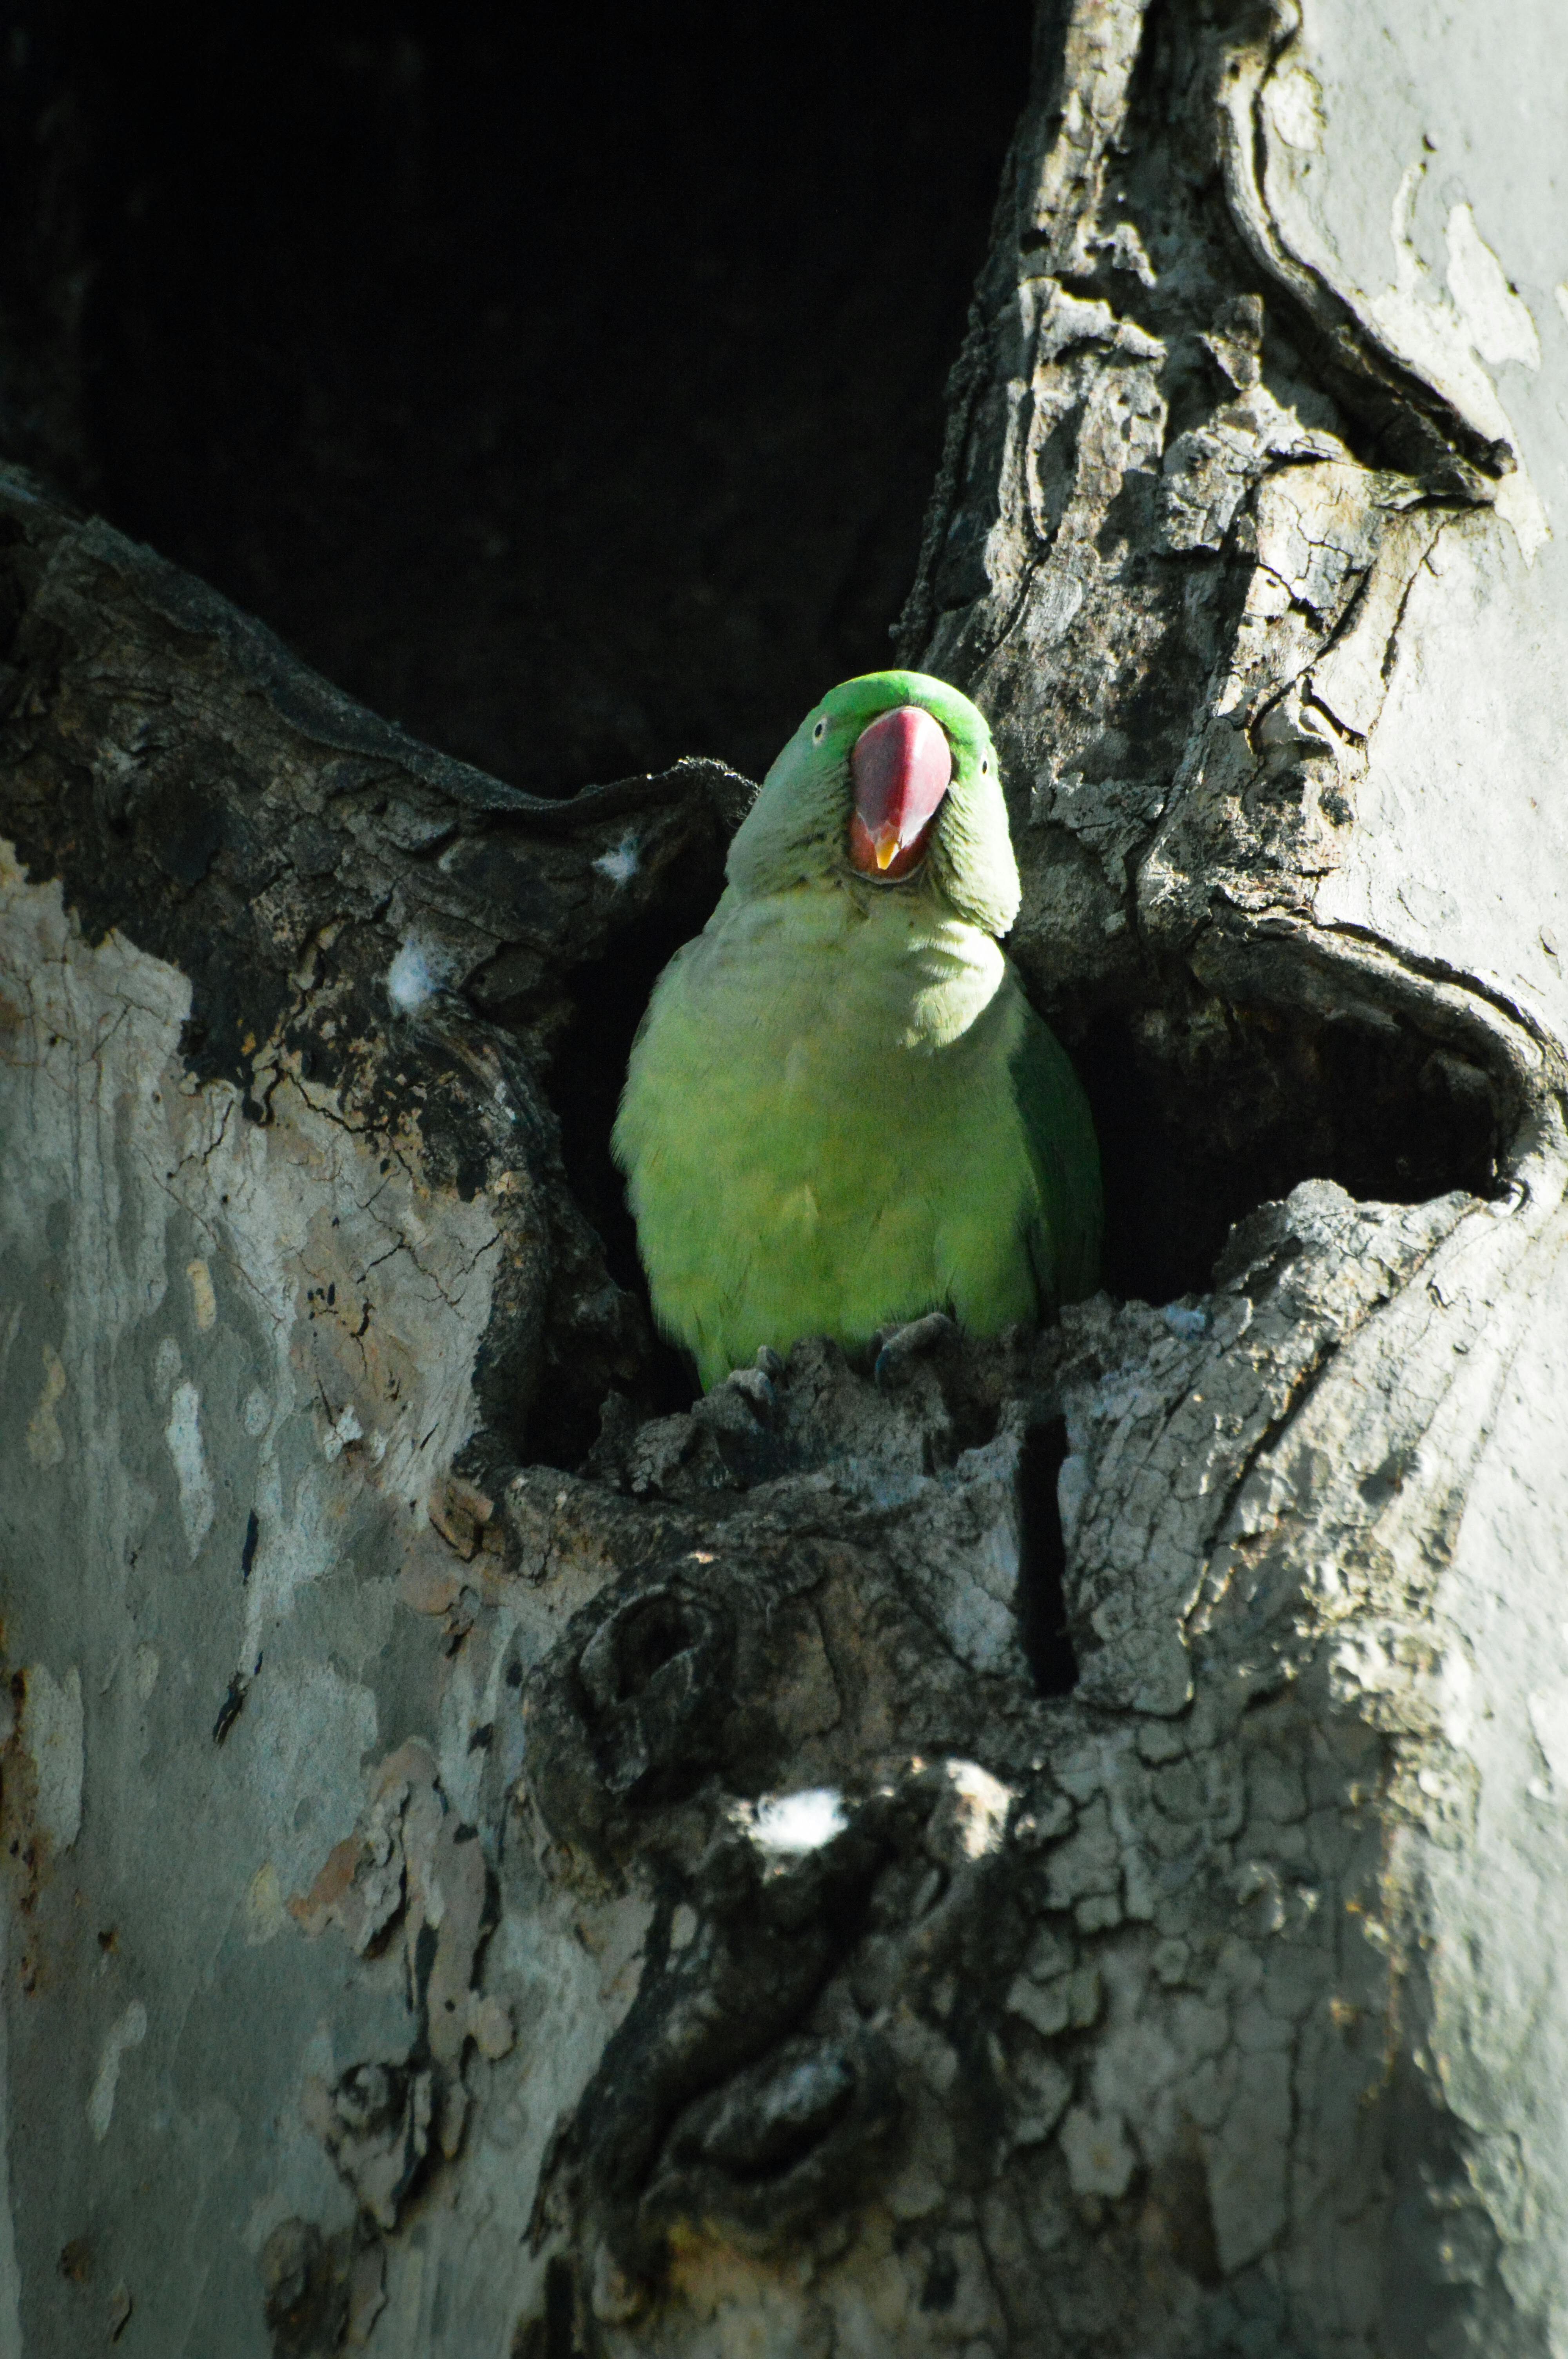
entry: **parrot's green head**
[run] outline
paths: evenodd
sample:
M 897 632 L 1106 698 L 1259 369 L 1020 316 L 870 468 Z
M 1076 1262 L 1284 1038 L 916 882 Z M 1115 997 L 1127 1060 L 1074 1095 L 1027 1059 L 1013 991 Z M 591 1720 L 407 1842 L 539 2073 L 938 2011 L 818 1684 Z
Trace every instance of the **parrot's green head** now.
M 1018 912 L 1020 886 L 994 748 L 984 716 L 961 692 L 933 676 L 890 669 L 851 679 L 833 689 L 812 709 L 769 770 L 755 803 L 731 844 L 727 873 L 732 889 L 743 896 L 779 892 L 801 884 L 851 882 L 870 890 L 928 892 L 942 896 L 958 914 L 997 938 L 1008 932 Z

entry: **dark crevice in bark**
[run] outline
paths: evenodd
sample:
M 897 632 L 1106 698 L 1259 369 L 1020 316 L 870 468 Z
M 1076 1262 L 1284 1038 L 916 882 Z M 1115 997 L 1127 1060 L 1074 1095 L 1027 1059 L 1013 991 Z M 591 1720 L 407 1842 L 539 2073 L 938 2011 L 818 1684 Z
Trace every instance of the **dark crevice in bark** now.
M 557 2256 L 550 2260 L 546 2270 L 543 2315 L 520 2321 L 511 2346 L 511 2359 L 580 2359 L 581 2346 L 577 2335 L 575 2276 L 569 2261 Z
M 1482 1197 L 1495 1193 L 1505 1136 L 1499 1085 L 1483 1067 L 1407 1026 L 1308 1014 L 1278 1006 L 1234 1006 L 1195 990 L 1165 1006 L 1098 1017 L 1081 1040 L 1076 1058 L 1098 1129 L 1108 1199 L 1104 1281 L 1115 1295 L 1160 1302 L 1206 1289 L 1230 1227 L 1260 1203 L 1282 1198 L 1302 1180 L 1332 1179 L 1359 1199 L 1413 1204 L 1457 1190 Z
M 562 1155 L 568 1183 L 604 1245 L 607 1268 L 615 1283 L 647 1305 L 647 1288 L 622 1179 L 611 1156 L 611 1137 L 631 1047 L 654 983 L 673 952 L 703 925 L 719 879 L 697 877 L 685 869 L 673 875 L 671 893 L 642 922 L 619 938 L 611 952 L 579 970 L 570 983 L 571 1013 L 552 1056 L 549 1079 L 551 1099 L 560 1125 Z M 687 1355 L 655 1336 L 643 1377 L 645 1405 L 655 1413 L 686 1408 L 697 1392 L 695 1370 Z M 575 1465 L 586 1455 L 596 1433 L 563 1430 L 552 1420 L 536 1424 L 533 1452 L 546 1462 Z
M 1068 1629 L 1064 1582 L 1067 1559 L 1057 1493 L 1057 1478 L 1068 1451 L 1065 1420 L 1058 1418 L 1031 1432 L 1024 1448 L 1018 1482 L 1021 1530 L 1019 1599 L 1020 1638 L 1037 1695 L 1050 1698 L 1070 1693 L 1079 1678 L 1076 1656 Z

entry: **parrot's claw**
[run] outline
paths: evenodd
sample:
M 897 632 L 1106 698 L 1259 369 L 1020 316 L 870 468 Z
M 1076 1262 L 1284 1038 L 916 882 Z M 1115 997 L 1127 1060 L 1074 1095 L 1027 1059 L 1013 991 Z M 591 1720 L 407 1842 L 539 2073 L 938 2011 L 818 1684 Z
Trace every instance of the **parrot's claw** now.
M 755 1366 L 774 1384 L 784 1377 L 785 1365 L 783 1356 L 772 1346 L 765 1344 L 759 1348 L 755 1355 Z
M 773 1422 L 777 1413 L 776 1397 L 769 1375 L 758 1366 L 735 1369 L 720 1384 L 714 1386 L 698 1406 L 697 1413 L 708 1424 L 735 1426 L 738 1416 L 741 1421 L 737 1430 L 745 1430 L 748 1423 L 767 1427 Z
M 957 1332 L 955 1322 L 946 1313 L 935 1311 L 884 1332 L 878 1338 L 878 1347 L 873 1367 L 873 1380 L 881 1389 L 896 1381 L 912 1362 L 943 1348 Z

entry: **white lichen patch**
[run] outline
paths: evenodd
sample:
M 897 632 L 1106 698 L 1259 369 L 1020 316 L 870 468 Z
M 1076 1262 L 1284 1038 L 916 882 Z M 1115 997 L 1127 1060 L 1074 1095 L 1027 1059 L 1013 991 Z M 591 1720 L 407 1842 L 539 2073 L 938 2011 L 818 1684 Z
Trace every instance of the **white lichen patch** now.
M 849 1821 L 842 1796 L 833 1788 L 822 1788 L 761 1799 L 749 1812 L 747 1825 L 752 1840 L 762 1852 L 774 1857 L 799 1857 L 821 1848 L 843 1832 Z
M 1548 1690 L 1531 1691 L 1528 1698 L 1528 1710 L 1531 1729 L 1551 1772 L 1554 1787 L 1559 1794 L 1568 1799 L 1568 1683 L 1559 1683 Z
M 1540 342 L 1530 312 L 1509 282 L 1497 255 L 1480 236 L 1469 204 L 1457 204 L 1451 210 L 1446 225 L 1447 279 L 1455 302 L 1480 358 L 1494 365 L 1509 360 L 1538 370 L 1541 360 Z
M 1104 2114 L 1086 2106 L 1072 2107 L 1063 2121 L 1059 2136 L 1075 2194 L 1118 2199 L 1125 2193 L 1136 2165 L 1136 2157 L 1119 2115 Z
M 25 1671 L 19 1729 L 22 1745 L 32 1764 L 37 1786 L 32 1815 L 56 1854 L 71 1848 L 81 1828 L 84 1765 L 83 1711 L 81 1672 L 73 1665 L 58 1682 L 43 1665 L 33 1665 Z
M 200 1399 L 196 1385 L 184 1379 L 174 1389 L 165 1437 L 178 1481 L 181 1518 L 190 1558 L 194 1560 L 210 1532 L 216 1514 L 216 1498 L 203 1448 L 200 1422 Z
M 35 1465 L 43 1468 L 59 1464 L 65 1456 L 65 1444 L 57 1411 L 67 1386 L 65 1370 L 58 1352 L 49 1344 L 43 1345 L 44 1381 L 34 1413 L 27 1428 L 25 1440 L 27 1454 Z
M 217 1314 L 216 1296 L 209 1266 L 204 1259 L 196 1258 L 188 1263 L 186 1274 L 191 1292 L 193 1315 L 198 1332 L 206 1332 L 215 1324 Z
M 385 984 L 389 1001 L 397 1013 L 410 1016 L 419 1015 L 433 1000 L 445 983 L 444 961 L 434 944 L 413 934 L 401 944 L 387 971 Z
M 98 2073 L 87 2106 L 89 2123 L 95 2141 L 102 2144 L 109 2133 L 114 2114 L 123 2056 L 127 2049 L 138 2046 L 146 2039 L 149 2021 L 145 2004 L 139 1999 L 132 2001 L 112 2027 L 104 2042 Z
M 1011 1789 L 975 1762 L 953 1760 L 946 1766 L 956 1800 L 956 1813 L 963 1853 L 973 1861 L 998 1848 L 1005 1832 L 1007 1815 L 1013 1798 Z
M 258 1868 L 247 1886 L 242 1910 L 242 1920 L 247 1947 L 264 1946 L 292 1923 L 286 1903 L 276 1868 L 269 1858 Z
M 630 883 L 638 872 L 640 864 L 640 843 L 634 833 L 629 832 L 612 847 L 594 860 L 591 864 L 596 872 L 603 875 L 619 887 Z
M 322 1453 L 330 1462 L 338 1459 L 350 1445 L 364 1438 L 364 1430 L 351 1402 L 342 1409 L 328 1427 L 322 1440 Z
M 1265 86 L 1264 101 L 1269 125 L 1287 145 L 1304 153 L 1314 153 L 1322 147 L 1325 126 L 1322 92 L 1312 72 L 1299 64 L 1287 68 L 1271 76 Z

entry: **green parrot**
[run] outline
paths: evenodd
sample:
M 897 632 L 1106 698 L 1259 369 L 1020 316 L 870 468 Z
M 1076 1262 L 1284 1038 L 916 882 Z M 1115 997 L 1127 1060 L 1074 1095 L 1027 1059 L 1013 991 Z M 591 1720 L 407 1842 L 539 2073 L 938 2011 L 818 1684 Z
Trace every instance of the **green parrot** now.
M 660 1327 L 693 1353 L 705 1388 L 771 1348 L 819 1332 L 855 1351 L 887 1328 L 940 1310 L 981 1336 L 1094 1290 L 1102 1217 L 1098 1147 L 1086 1099 L 1063 1048 L 1031 1006 L 998 941 L 1015 919 L 1021 893 L 995 753 L 984 717 L 962 693 L 934 677 L 894 669 L 847 680 L 820 700 L 776 759 L 729 852 L 726 889 L 704 932 L 679 951 L 659 976 L 633 1045 L 613 1136 Z

